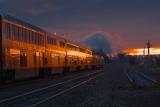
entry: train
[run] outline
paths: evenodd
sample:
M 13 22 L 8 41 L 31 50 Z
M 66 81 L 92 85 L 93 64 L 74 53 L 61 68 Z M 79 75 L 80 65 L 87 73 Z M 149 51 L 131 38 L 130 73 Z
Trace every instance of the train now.
M 54 33 L 51 33 L 41 28 L 21 20 L 5 13 L 0 12 L 0 17 L 0 81 L 12 81 L 30 78 L 35 77 L 46 77 L 53 74 L 60 74 L 72 71 L 94 68 L 97 64 L 101 62 L 102 58 L 101 59 L 98 55 L 94 55 L 92 49 L 89 48 L 81 45 L 72 41 L 66 39 Z

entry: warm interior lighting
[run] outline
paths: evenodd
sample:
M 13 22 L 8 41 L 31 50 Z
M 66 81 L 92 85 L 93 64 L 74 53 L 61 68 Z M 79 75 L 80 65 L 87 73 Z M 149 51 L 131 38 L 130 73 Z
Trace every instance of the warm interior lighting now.
M 122 51 L 126 54 L 131 55 L 145 55 L 143 54 L 148 55 L 148 52 L 146 47 L 145 49 L 145 53 L 143 48 L 138 48 L 140 49 L 130 49 Z M 160 54 L 160 48 L 150 48 L 150 55 L 156 55 Z

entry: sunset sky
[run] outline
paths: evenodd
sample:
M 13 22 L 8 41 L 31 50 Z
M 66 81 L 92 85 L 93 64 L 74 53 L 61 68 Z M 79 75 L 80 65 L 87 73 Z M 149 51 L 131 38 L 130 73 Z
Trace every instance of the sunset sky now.
M 75 41 L 82 41 L 96 34 L 102 35 L 110 45 L 113 50 L 118 50 L 130 48 L 136 48 L 143 47 L 149 39 L 153 46 L 160 46 L 160 1 L 158 0 L 0 0 L 0 10 L 4 12 L 8 13 L 19 18 L 45 29 L 51 32 L 56 32 L 61 35 L 66 34 L 65 38 L 71 39 Z

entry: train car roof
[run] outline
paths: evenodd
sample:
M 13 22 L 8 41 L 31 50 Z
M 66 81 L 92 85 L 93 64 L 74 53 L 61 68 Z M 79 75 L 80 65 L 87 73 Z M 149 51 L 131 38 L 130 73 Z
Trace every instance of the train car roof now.
M 34 25 L 30 24 L 29 23 L 17 18 L 7 14 L 3 12 L 0 12 L 1 16 L 6 19 L 10 21 L 12 21 L 18 24 L 20 24 L 28 27 L 42 32 L 45 32 L 45 30 L 41 29 L 41 28 Z
M 91 51 L 92 51 L 92 49 L 88 47 L 78 43 L 76 43 L 70 40 L 67 40 L 68 43 L 71 44 L 75 45 L 80 48 L 85 49 Z
M 52 33 L 46 31 L 47 36 L 50 37 L 63 41 L 66 41 L 66 39 L 61 37 L 56 34 Z
M 7 14 L 1 11 L 0 10 L 0 15 L 6 19 L 12 21 L 16 22 L 17 23 L 31 28 L 45 33 L 48 34 L 46 35 L 51 37 L 55 38 L 53 37 L 60 39 L 58 40 L 63 40 L 68 42 L 69 43 L 73 44 L 79 47 L 92 51 L 92 49 L 82 45 L 83 44 L 79 44 L 74 42 L 70 40 L 68 40 L 64 38 L 51 33 L 41 28 L 34 25 L 30 24 L 29 23 L 19 19 L 13 16 Z

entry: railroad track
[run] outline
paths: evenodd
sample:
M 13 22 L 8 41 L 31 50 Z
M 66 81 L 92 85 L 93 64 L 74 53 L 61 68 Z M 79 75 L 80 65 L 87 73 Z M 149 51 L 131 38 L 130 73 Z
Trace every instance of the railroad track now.
M 71 90 L 92 80 L 102 75 L 103 73 L 100 71 L 96 71 L 98 72 L 91 73 L 84 76 L 77 77 L 73 79 L 72 79 L 62 82 L 56 84 L 50 85 L 46 87 L 41 88 L 25 93 L 24 93 L 20 95 L 15 96 L 1 100 L 0 101 L 0 107 L 11 107 L 38 107 L 51 100 Z
M 48 80 L 54 78 L 54 79 L 63 75 L 58 75 L 57 73 L 57 76 L 52 75 L 48 78 L 38 78 L 38 77 L 31 79 L 21 80 L 13 82 L 6 83 L 2 84 L 0 84 L 0 89 L 4 89 L 17 86 L 23 85 L 30 84 L 34 82 L 39 82 Z M 71 75 L 80 74 L 83 72 L 71 72 L 66 75 L 64 75 L 69 77 Z
M 150 87 L 157 86 L 159 83 L 146 75 L 142 73 L 134 71 L 128 70 L 130 71 L 124 71 L 125 74 L 132 85 L 134 87 L 142 87 L 140 88 L 145 87 Z

